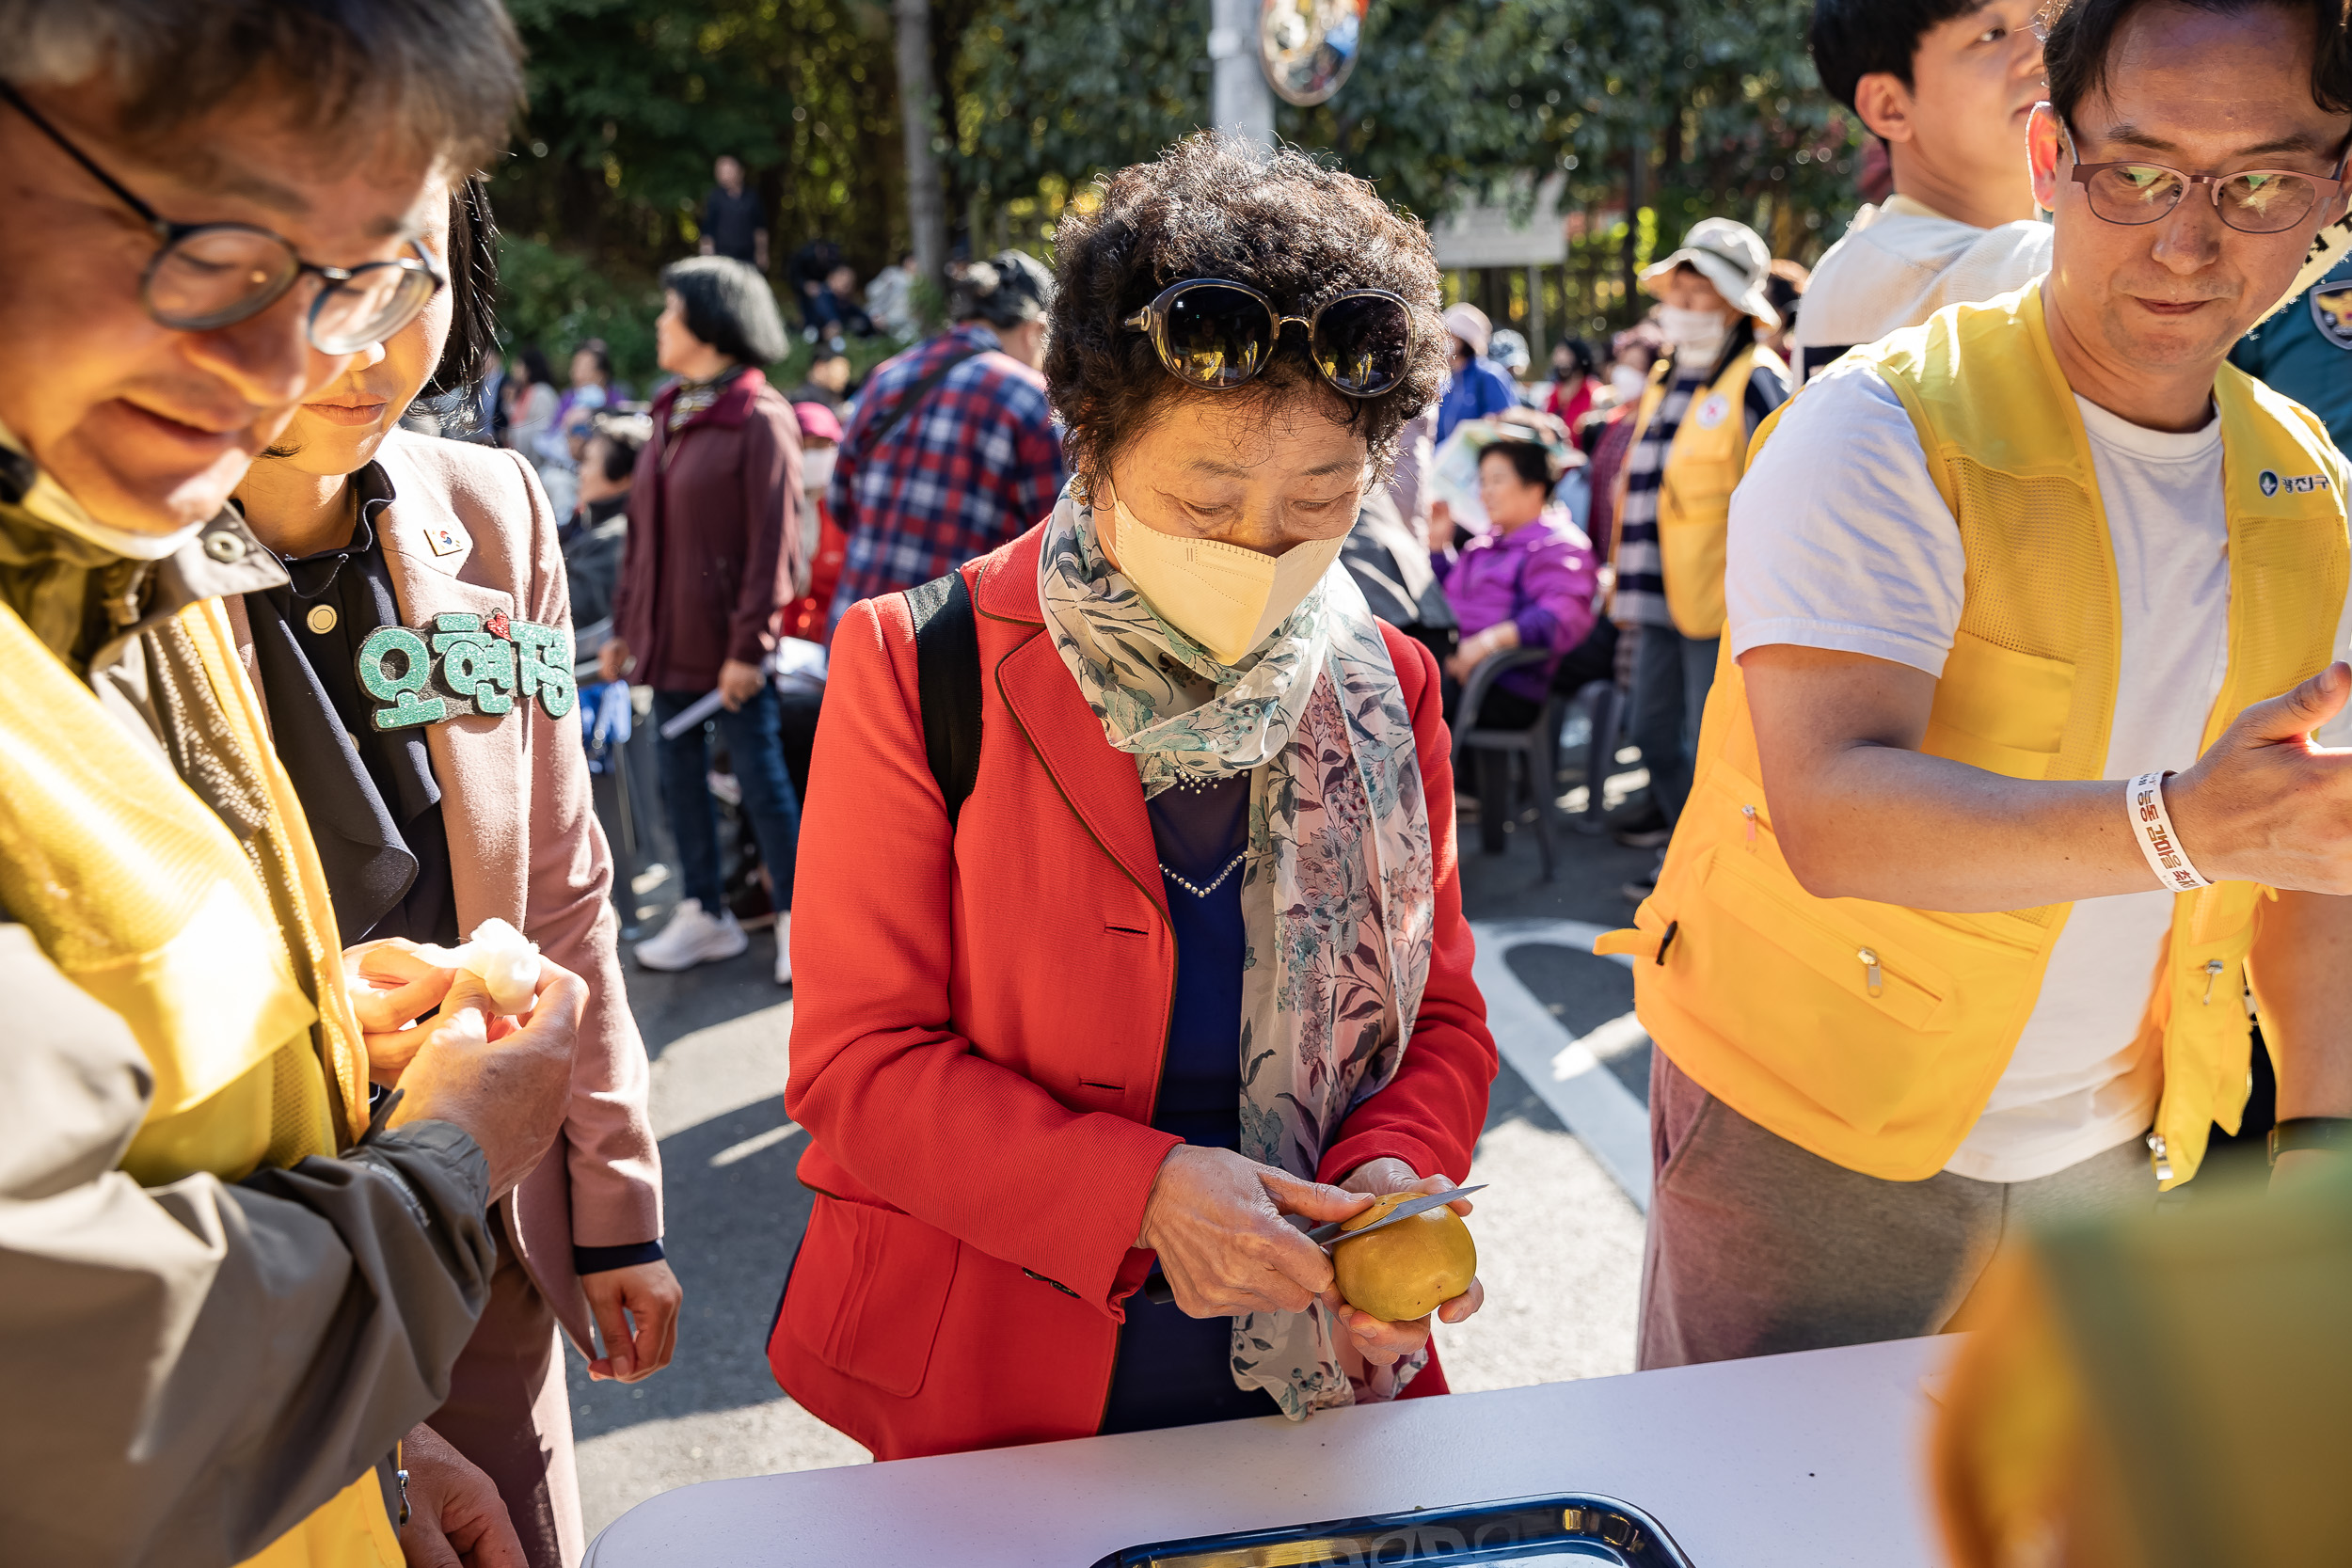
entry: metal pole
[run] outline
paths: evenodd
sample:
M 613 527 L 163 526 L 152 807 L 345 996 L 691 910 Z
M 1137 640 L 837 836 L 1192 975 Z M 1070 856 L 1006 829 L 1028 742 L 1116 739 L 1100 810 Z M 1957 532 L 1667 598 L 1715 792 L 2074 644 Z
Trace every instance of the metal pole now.
M 1540 263 L 1530 263 L 1526 269 L 1527 284 L 1529 294 L 1529 336 L 1532 360 L 1531 374 L 1541 373 L 1549 365 L 1549 348 L 1546 341 L 1547 328 L 1544 294 L 1544 269 Z
M 1212 22 L 1207 43 L 1212 63 L 1212 117 L 1215 126 L 1270 147 L 1274 140 L 1273 95 L 1262 73 L 1257 50 L 1261 0 L 1210 0 Z

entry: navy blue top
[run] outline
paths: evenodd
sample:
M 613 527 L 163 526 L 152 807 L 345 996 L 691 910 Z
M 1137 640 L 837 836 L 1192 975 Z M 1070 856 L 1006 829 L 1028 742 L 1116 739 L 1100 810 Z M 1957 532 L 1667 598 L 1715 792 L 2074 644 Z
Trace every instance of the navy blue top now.
M 1239 1149 L 1240 1029 L 1246 934 L 1240 898 L 1249 786 L 1246 773 L 1199 790 L 1181 787 L 1165 791 L 1148 803 L 1177 956 L 1175 991 L 1152 1125 L 1197 1146 Z M 1155 1306 L 1139 1294 L 1130 1295 L 1101 1432 L 1136 1431 L 1279 1413 L 1279 1406 L 1266 1392 L 1237 1387 L 1231 1375 L 1231 1318 L 1191 1319 L 1174 1305 Z

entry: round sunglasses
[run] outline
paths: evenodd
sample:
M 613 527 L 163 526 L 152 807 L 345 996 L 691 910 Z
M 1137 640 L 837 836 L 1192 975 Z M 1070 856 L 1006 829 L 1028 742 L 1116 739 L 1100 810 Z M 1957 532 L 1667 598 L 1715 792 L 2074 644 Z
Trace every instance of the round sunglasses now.
M 141 277 L 141 299 L 151 319 L 170 329 L 199 332 L 216 330 L 250 319 L 274 305 L 308 275 L 321 281 L 305 320 L 306 337 L 320 353 L 340 357 L 389 339 L 414 319 L 446 282 L 420 246 L 410 242 L 411 257 L 345 268 L 309 262 L 286 239 L 264 229 L 237 223 L 185 224 L 166 220 L 40 115 L 4 81 L 0 81 L 0 100 L 15 109 L 141 219 L 161 243 Z
M 1288 325 L 1306 327 L 1310 358 L 1327 384 L 1350 398 L 1374 398 L 1393 389 L 1406 377 L 1416 335 L 1412 309 L 1405 298 L 1384 290 L 1360 289 L 1343 292 L 1306 316 L 1282 315 L 1266 295 L 1245 284 L 1223 279 L 1195 278 L 1173 283 L 1124 322 L 1126 327 L 1146 333 L 1167 372 L 1190 385 L 1214 391 L 1236 388 L 1262 373 Z

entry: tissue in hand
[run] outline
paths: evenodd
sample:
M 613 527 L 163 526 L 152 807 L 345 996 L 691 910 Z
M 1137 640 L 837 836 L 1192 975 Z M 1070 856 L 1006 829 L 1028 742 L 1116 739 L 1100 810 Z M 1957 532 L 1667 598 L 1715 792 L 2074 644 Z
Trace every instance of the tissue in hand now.
M 476 926 L 469 941 L 454 949 L 428 944 L 418 949 L 418 954 L 431 963 L 472 973 L 482 979 L 500 1015 L 516 1016 L 529 1005 L 535 993 L 541 962 L 537 946 L 508 922 L 494 917 Z

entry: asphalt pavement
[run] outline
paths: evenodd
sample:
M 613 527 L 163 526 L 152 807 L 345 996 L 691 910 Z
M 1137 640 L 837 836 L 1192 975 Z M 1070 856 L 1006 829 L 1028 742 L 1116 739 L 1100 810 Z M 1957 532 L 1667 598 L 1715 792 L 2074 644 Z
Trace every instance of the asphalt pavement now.
M 810 1200 L 792 1174 L 807 1138 L 783 1109 L 792 1003 L 771 981 L 772 942 L 758 933 L 745 956 L 678 975 L 628 969 L 631 998 L 652 1058 L 652 1115 L 664 1163 L 668 1254 L 686 1293 L 676 1358 L 667 1370 L 638 1385 L 591 1384 L 577 1354 L 567 1356 L 584 1510 L 591 1535 L 644 1497 L 690 1482 L 867 1461 L 866 1450 L 802 1411 L 777 1388 L 765 1359 L 766 1339 Z M 1438 1345 L 1454 1388 L 1475 1391 L 1630 1370 L 1642 1220 L 1633 1200 L 1553 1110 L 1561 1095 L 1504 1066 L 1469 1180 L 1489 1183 L 1471 1219 L 1488 1304 L 1470 1323 L 1439 1330 Z M 1462 860 L 1466 913 L 1475 921 L 1557 920 L 1615 927 L 1629 913 L 1618 888 L 1655 858 L 1562 824 L 1555 879 L 1542 879 L 1532 829 L 1510 832 L 1503 854 L 1487 857 L 1466 828 Z M 1623 1024 L 1631 1007 L 1630 975 L 1621 966 L 1566 946 L 1522 942 L 1507 955 L 1508 969 L 1569 1037 L 1587 1042 L 1636 1103 L 1646 1099 L 1647 1046 Z M 644 889 L 647 919 L 658 921 L 663 888 Z M 1613 793 L 1640 784 L 1639 772 L 1613 780 Z

